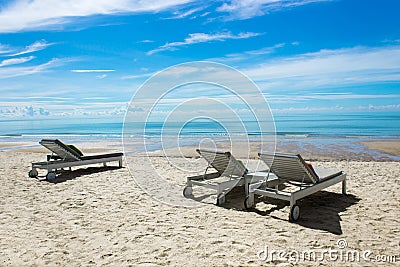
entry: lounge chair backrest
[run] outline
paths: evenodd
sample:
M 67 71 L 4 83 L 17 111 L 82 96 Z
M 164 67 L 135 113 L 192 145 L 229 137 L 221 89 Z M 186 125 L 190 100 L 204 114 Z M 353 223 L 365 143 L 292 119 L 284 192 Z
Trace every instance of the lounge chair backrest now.
M 301 155 L 286 154 L 280 153 L 259 153 L 259 157 L 267 164 L 271 172 L 273 173 L 281 179 L 286 180 L 305 183 L 317 183 L 319 180 L 318 176 L 310 168 L 305 162 Z
M 248 172 L 247 168 L 240 162 L 234 158 L 234 156 L 229 152 L 221 152 L 204 150 L 196 149 L 197 152 L 222 176 L 236 176 L 241 177 Z
M 65 160 L 71 160 L 75 161 L 77 160 L 81 160 L 81 156 L 77 152 L 66 145 L 57 139 L 42 139 L 39 143 L 51 151 L 58 156 Z

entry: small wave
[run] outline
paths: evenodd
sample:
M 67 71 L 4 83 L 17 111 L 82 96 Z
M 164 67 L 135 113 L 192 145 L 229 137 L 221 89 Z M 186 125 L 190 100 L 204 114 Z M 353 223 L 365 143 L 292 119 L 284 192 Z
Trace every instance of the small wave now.
M 308 134 L 284 134 L 285 137 L 298 138 L 307 138 L 311 136 Z
M 3 138 L 12 137 L 20 137 L 23 135 L 19 134 L 3 134 L 5 135 L 0 135 L 0 137 L 5 137 Z

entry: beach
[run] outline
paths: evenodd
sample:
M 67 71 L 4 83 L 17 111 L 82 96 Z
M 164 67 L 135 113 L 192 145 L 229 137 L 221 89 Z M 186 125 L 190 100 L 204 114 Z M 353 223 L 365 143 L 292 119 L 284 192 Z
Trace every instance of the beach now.
M 46 181 L 43 176 L 36 179 L 27 177 L 31 162 L 44 160 L 47 152 L 41 147 L 22 147 L 18 143 L 19 149 L 0 151 L 1 166 L 0 245 L 0 266 L 39 266 L 48 265 L 97 266 L 101 265 L 122 266 L 293 266 L 296 262 L 295 251 L 299 254 L 306 250 L 317 252 L 332 250 L 363 253 L 370 250 L 369 257 L 353 261 L 347 259 L 331 258 L 326 253 L 323 260 L 297 260 L 299 265 L 324 266 L 380 266 L 396 265 L 400 261 L 399 254 L 400 162 L 392 160 L 348 159 L 336 159 L 312 160 L 314 165 L 343 170 L 347 175 L 347 195 L 342 195 L 340 185 L 336 185 L 299 201 L 302 216 L 297 223 L 288 222 L 289 203 L 263 198 L 257 199 L 255 210 L 245 211 L 243 205 L 244 193 L 242 188 L 235 188 L 227 196 L 225 205 L 217 206 L 208 198 L 194 208 L 171 206 L 154 199 L 137 185 L 124 161 L 124 168 L 104 167 L 74 168 L 72 172 L 63 173 L 53 182 Z M 187 176 L 187 172 L 174 169 L 166 158 L 154 152 L 151 159 L 164 174 L 183 188 Z M 86 154 L 119 150 L 117 144 L 104 145 L 104 143 L 80 144 Z M 204 160 L 189 156 L 173 159 L 180 164 L 201 169 L 207 165 Z M 293 257 L 284 259 L 270 254 L 272 250 L 285 252 Z M 128 156 L 130 165 L 143 162 L 143 156 Z M 376 257 L 386 255 L 385 261 L 397 256 L 397 263 L 378 262 Z M 256 164 L 257 159 L 250 159 L 248 166 Z M 147 179 L 155 178 L 150 170 Z M 344 241 L 347 246 L 338 248 Z
M 144 266 L 208 267 L 309 266 L 400 266 L 400 1 L 266 0 L 246 0 L 196 1 L 192 0 L 108 1 L 0 0 L 0 203 L 0 267 L 51 266 Z

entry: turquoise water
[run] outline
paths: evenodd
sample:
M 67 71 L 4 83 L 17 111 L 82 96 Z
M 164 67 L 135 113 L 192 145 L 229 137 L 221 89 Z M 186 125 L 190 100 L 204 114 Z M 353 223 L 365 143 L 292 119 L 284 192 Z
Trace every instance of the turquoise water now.
M 342 137 L 351 136 L 382 137 L 391 137 L 396 138 L 400 137 L 400 113 L 370 112 L 372 113 L 330 114 L 314 114 L 278 115 L 274 116 L 277 136 L 323 137 L 332 136 Z M 107 119 L 83 119 L 79 120 L 65 119 L 25 120 L 0 120 L 0 141 L 5 139 L 24 138 L 30 139 L 39 136 L 85 136 L 93 138 L 118 138 L 122 136 L 123 122 L 118 122 Z M 253 135 L 270 134 L 274 131 L 273 127 L 264 128 L 262 132 L 257 122 L 239 122 L 225 121 L 220 123 L 204 121 L 193 121 L 186 124 L 174 122 L 164 125 L 160 122 L 148 122 L 143 130 L 144 124 L 140 123 L 131 123 L 126 125 L 125 132 L 137 137 L 144 136 L 159 136 L 161 133 L 165 135 L 198 136 L 237 134 Z
M 332 114 L 317 114 L 275 115 L 276 137 L 278 147 L 285 148 L 292 153 L 299 153 L 308 152 L 316 156 L 332 156 L 339 159 L 382 160 L 400 160 L 400 156 L 388 155 L 378 151 L 368 150 L 359 142 L 373 140 L 400 140 L 400 113 L 370 112 L 372 113 Z M 128 154 L 186 145 L 197 145 L 204 140 L 212 141 L 216 143 L 229 141 L 233 143 L 247 141 L 259 142 L 261 137 L 269 138 L 274 131 L 273 127 L 261 127 L 264 131 L 260 130 L 259 124 L 255 122 L 236 122 L 228 121 L 220 122 L 201 120 L 196 120 L 188 123 L 170 122 L 166 124 L 161 122 L 137 123 L 125 124 L 124 135 L 124 152 Z M 45 120 L 0 120 L 0 142 L 34 142 L 38 147 L 38 141 L 44 138 L 57 138 L 67 143 L 94 142 L 105 141 L 115 143 L 116 149 L 120 149 L 119 145 L 122 139 L 124 123 L 114 121 L 110 119 L 47 119 Z M 0 150 L 11 150 L 19 147 L 5 147 Z M 263 125 L 271 126 L 271 122 Z

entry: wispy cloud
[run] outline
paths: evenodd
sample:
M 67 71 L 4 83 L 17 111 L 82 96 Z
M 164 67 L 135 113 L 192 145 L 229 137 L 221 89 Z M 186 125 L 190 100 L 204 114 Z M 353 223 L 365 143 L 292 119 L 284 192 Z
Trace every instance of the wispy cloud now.
M 0 3 L 0 33 L 17 32 L 35 30 L 59 30 L 64 28 L 68 25 L 74 25 L 81 18 L 85 18 L 97 15 L 137 14 L 153 12 L 154 13 L 174 9 L 173 15 L 170 19 L 179 19 L 196 16 L 196 14 L 208 7 L 204 3 L 194 0 L 162 0 L 140 1 L 116 0 L 112 1 L 106 0 L 66 0 L 62 1 L 46 0 L 16 0 Z M 220 13 L 227 14 L 227 18 L 233 20 L 237 19 L 241 20 L 263 15 L 273 11 L 319 2 L 334 1 L 332 0 L 233 0 L 229 1 L 222 1 L 224 3 L 214 10 Z M 210 14 L 209 11 L 201 14 L 197 17 L 203 17 Z M 187 10 L 188 6 L 193 8 Z
M 400 94 L 366 94 L 346 93 L 342 94 L 330 93 L 326 93 L 318 94 L 320 93 L 306 94 L 302 93 L 301 95 L 266 95 L 266 98 L 272 103 L 284 103 L 304 101 L 325 100 L 339 100 L 337 101 L 346 100 L 359 100 L 364 99 L 362 100 L 373 99 L 393 99 L 400 98 Z
M 121 79 L 123 80 L 132 79 L 147 78 L 153 75 L 155 73 L 143 73 L 145 74 L 130 75 L 122 76 Z
M 200 43 L 215 41 L 224 41 L 230 39 L 245 39 L 261 35 L 263 33 L 246 32 L 240 33 L 236 35 L 229 32 L 224 32 L 220 33 L 213 34 L 201 33 L 195 33 L 189 34 L 189 36 L 182 41 L 167 43 L 163 45 L 156 49 L 147 52 L 148 56 L 158 52 L 169 50 L 175 50 L 179 47 L 184 46 Z
M 95 77 L 98 79 L 103 79 L 107 77 L 109 75 L 105 74 L 102 74 Z
M 6 44 L 1 44 L 0 42 L 0 54 L 8 54 L 14 52 L 14 49 L 10 47 L 10 46 Z
M 382 105 L 375 105 L 369 104 L 371 105 L 362 105 L 358 106 L 346 107 L 340 105 L 324 107 L 312 107 L 308 106 L 300 107 L 273 108 L 272 109 L 273 113 L 277 114 L 294 113 L 307 113 L 324 112 L 328 112 L 332 111 L 336 112 L 340 111 L 340 112 L 369 111 L 400 111 L 400 104 Z
M 58 67 L 62 65 L 67 61 L 69 60 L 65 59 L 59 59 L 55 58 L 45 63 L 39 65 L 29 66 L 17 66 L 19 67 L 13 66 L 4 68 L 0 68 L 0 79 L 10 78 L 15 77 L 30 75 L 46 71 L 48 71 L 53 68 Z
M 175 14 L 171 17 L 167 18 L 168 19 L 180 19 L 185 18 L 205 9 L 205 7 L 196 7 L 198 8 L 194 8 L 184 11 L 176 11 L 172 13 Z
M 75 70 L 71 70 L 71 72 L 78 73 L 100 73 L 113 72 L 116 70 L 108 69 L 77 69 Z
M 335 86 L 347 84 L 356 84 L 372 82 L 400 81 L 400 46 L 387 46 L 374 48 L 368 47 L 358 47 L 333 50 L 323 50 L 313 53 L 308 53 L 289 57 L 285 57 L 272 60 L 260 64 L 243 71 L 264 88 L 315 88 L 321 86 Z
M 28 56 L 30 57 L 13 58 L 4 60 L 0 62 L 0 67 L 8 66 L 10 65 L 21 64 L 29 61 L 35 58 L 34 56 Z
M 50 46 L 54 44 L 55 43 L 49 43 L 45 40 L 39 40 L 41 41 L 37 41 L 32 44 L 27 46 L 20 51 L 12 54 L 7 55 L 10 56 L 17 56 L 25 54 L 31 53 L 45 49 Z
M 259 58 L 260 55 L 267 55 L 275 53 L 278 49 L 285 47 L 287 45 L 284 43 L 280 43 L 275 45 L 254 50 L 245 51 L 240 53 L 236 53 L 228 54 L 223 57 L 215 58 L 211 58 L 207 60 L 226 63 L 230 62 L 241 61 L 242 61 L 246 60 L 253 63 L 254 65 L 254 58 Z
M 285 43 L 280 43 L 269 47 L 265 47 L 257 50 L 254 50 L 246 51 L 245 54 L 254 55 L 261 55 L 270 54 L 276 51 L 276 49 L 277 49 L 281 48 L 285 46 Z
M 103 0 L 94 1 L 90 0 L 67 0 L 63 1 L 45 0 L 17 0 L 15 1 L 9 1 L 8 4 L 1 4 L 0 9 L 0 32 L 15 32 L 38 29 L 54 29 L 60 26 L 71 23 L 77 18 L 95 15 L 109 15 L 123 13 L 132 13 L 157 12 L 181 5 L 190 2 L 190 0 L 163 0 L 141 1 L 113 0 L 115 1 Z
M 152 40 L 147 39 L 143 40 L 137 42 L 139 43 L 151 43 L 155 42 Z
M 228 19 L 248 19 L 253 17 L 260 16 L 266 14 L 270 12 L 277 11 L 284 9 L 300 6 L 312 3 L 332 1 L 333 0 L 232 0 L 228 3 L 224 3 L 216 10 L 220 12 L 228 13 Z

